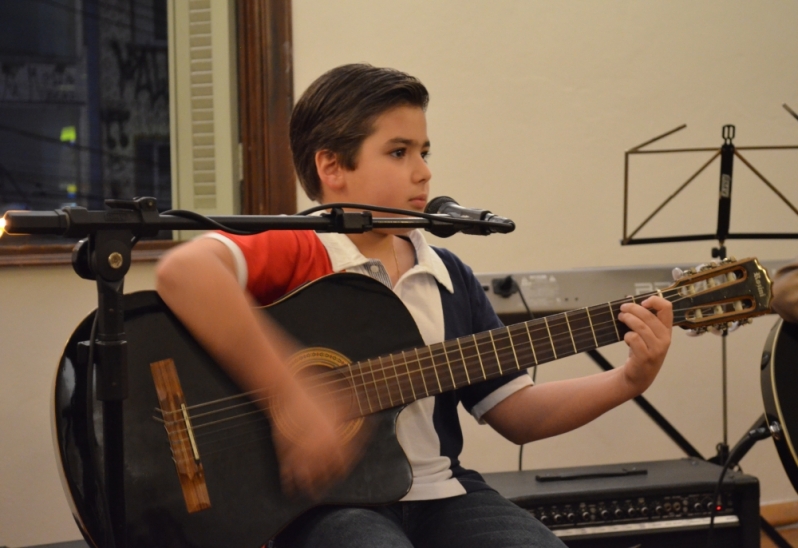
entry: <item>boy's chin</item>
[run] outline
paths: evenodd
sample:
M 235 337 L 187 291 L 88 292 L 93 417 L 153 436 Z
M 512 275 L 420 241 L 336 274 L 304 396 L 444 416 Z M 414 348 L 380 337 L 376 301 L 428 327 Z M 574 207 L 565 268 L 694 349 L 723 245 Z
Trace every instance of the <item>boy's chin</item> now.
M 375 229 L 371 232 L 382 234 L 398 236 L 406 236 L 415 229 L 411 228 L 403 228 L 389 229 Z

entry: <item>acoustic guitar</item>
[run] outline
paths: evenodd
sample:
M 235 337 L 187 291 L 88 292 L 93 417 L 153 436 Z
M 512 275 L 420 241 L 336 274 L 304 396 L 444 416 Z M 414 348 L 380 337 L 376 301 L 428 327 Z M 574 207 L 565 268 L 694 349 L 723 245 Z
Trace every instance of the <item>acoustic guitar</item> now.
M 628 330 L 617 318 L 621 303 L 646 299 L 647 294 L 570 311 L 425 347 L 411 315 L 391 290 L 367 276 L 343 273 L 325 277 L 304 286 L 265 310 L 306 349 L 296 355 L 296 369 L 330 384 L 347 396 L 352 416 L 341 435 L 368 435 L 363 455 L 347 478 L 330 489 L 321 501 L 283 494 L 270 432 L 271 422 L 260 407 L 268 407 L 272 420 L 280 421 L 279 407 L 259 401 L 259 394 L 244 394 L 210 358 L 153 291 L 126 295 L 125 328 L 129 351 L 129 397 L 124 402 L 124 477 L 127 547 L 255 548 L 263 544 L 299 515 L 317 504 L 373 505 L 396 501 L 406 494 L 412 482 L 411 468 L 395 436 L 395 422 L 404 405 L 413 401 L 620 341 Z M 90 545 L 98 546 L 105 533 L 105 501 L 102 488 L 102 434 L 93 395 L 93 369 L 86 364 L 93 318 L 92 314 L 80 324 L 68 342 L 57 370 L 54 397 L 54 433 L 66 491 L 78 525 Z M 675 325 L 699 330 L 768 313 L 771 280 L 755 258 L 692 270 L 668 288 L 657 292 L 673 303 Z
M 798 387 L 798 325 L 779 320 L 771 330 L 763 350 L 761 365 L 761 386 L 767 424 L 771 426 L 772 437 L 784 468 L 794 488 L 798 493 L 798 399 L 795 394 Z M 774 422 L 778 428 L 773 428 Z

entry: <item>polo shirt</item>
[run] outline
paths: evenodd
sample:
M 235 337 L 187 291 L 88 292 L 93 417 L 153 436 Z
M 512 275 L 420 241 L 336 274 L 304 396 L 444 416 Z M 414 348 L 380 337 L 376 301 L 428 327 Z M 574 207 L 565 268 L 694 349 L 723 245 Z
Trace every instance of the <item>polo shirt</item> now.
M 353 242 L 343 234 L 315 233 L 311 231 L 271 231 L 246 237 L 212 232 L 207 235 L 225 244 L 233 255 L 238 281 L 260 304 L 267 305 L 299 286 L 324 275 L 343 271 L 370 276 L 391 288 L 404 304 L 413 318 L 426 345 L 502 326 L 471 270 L 448 250 L 430 247 L 419 230 L 412 230 L 407 237 L 415 249 L 416 262 L 392 287 L 389 275 L 381 262 L 363 256 Z M 531 378 L 523 371 L 435 396 L 420 399 L 406 406 L 397 419 L 397 437 L 410 462 L 413 474 L 413 483 L 409 492 L 402 500 L 428 500 L 455 496 L 488 487 L 477 473 L 463 468 L 458 461 L 463 443 L 456 407 L 460 401 L 480 423 L 485 413 L 514 392 L 532 384 Z

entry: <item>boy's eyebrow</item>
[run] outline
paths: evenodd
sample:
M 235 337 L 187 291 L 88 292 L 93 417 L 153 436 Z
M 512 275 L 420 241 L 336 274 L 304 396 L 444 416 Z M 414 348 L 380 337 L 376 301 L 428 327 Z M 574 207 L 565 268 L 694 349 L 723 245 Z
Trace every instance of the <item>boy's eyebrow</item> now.
M 411 139 L 399 137 L 395 137 L 386 142 L 389 144 L 402 144 L 408 146 L 417 144 L 417 141 Z M 430 141 L 428 140 L 422 144 L 422 147 L 430 147 Z

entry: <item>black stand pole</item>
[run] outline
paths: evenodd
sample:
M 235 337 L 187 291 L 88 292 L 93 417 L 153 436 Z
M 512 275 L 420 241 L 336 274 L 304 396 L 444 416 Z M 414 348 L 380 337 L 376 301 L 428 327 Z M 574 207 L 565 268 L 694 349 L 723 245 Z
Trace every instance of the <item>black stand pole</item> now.
M 757 442 L 771 436 L 773 431 L 771 426 L 767 421 L 766 415 L 762 414 L 729 452 L 725 467 L 728 468 L 736 466 L 753 446 Z M 760 528 L 774 543 L 779 548 L 793 548 L 772 524 L 760 515 Z
M 123 294 L 124 278 L 130 267 L 132 248 L 135 242 L 133 232 L 126 230 L 100 230 L 78 243 L 73 252 L 73 268 L 83 278 L 96 280 L 98 299 L 95 337 L 87 343 L 94 349 L 88 353 L 93 363 L 85 364 L 89 372 L 96 369 L 96 400 L 102 403 L 102 441 L 103 483 L 107 524 L 106 544 L 115 548 L 124 548 L 126 535 L 126 520 L 124 478 L 124 425 L 123 402 L 128 396 L 128 376 L 127 343 L 125 339 Z M 86 422 L 91 425 L 94 419 L 90 415 Z
M 689 442 L 645 397 L 641 395 L 634 398 L 634 402 L 665 432 L 688 456 L 694 457 L 702 460 L 706 460 L 704 456 L 693 446 Z M 589 350 L 586 353 L 599 367 L 606 371 L 614 370 L 614 366 L 597 350 Z

